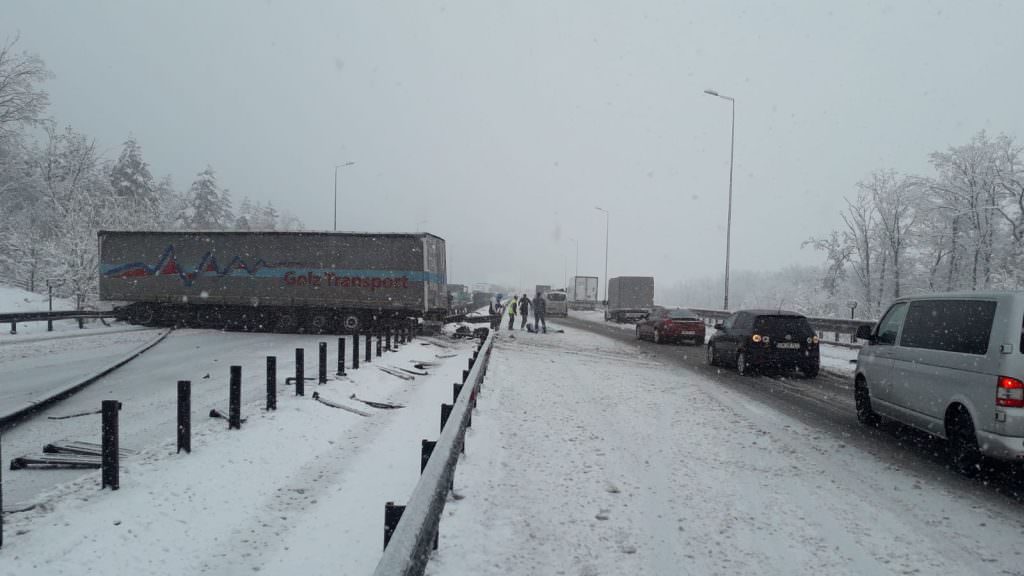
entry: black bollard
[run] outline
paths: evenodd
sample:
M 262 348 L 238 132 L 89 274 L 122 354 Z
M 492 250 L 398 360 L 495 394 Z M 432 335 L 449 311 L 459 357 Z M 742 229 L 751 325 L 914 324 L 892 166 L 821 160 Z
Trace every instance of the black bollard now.
M 338 350 L 337 367 L 337 371 L 336 375 L 341 376 L 345 376 L 345 355 L 346 342 L 344 337 L 338 339 Z
M 463 384 L 453 383 L 453 404 L 457 403 L 458 397 L 463 387 Z
M 390 326 L 385 329 L 385 349 L 390 352 L 392 349 L 392 330 Z
M 241 378 L 242 370 L 241 366 L 230 366 L 230 373 L 229 396 L 229 429 L 240 429 L 241 423 L 240 409 L 241 395 Z
M 372 353 L 372 333 L 367 332 L 365 336 L 365 363 L 371 363 Z
M 378 330 L 376 336 L 376 355 L 378 358 L 382 356 L 382 335 L 380 330 Z
M 449 418 L 453 408 L 453 404 L 446 404 L 442 403 L 441 406 L 440 432 L 443 433 L 444 428 Z
M 471 371 L 473 367 L 476 359 L 471 357 L 468 361 L 468 370 L 470 370 Z
M 109 487 L 113 490 L 119 489 L 119 439 L 118 412 L 120 403 L 115 400 L 105 400 L 101 402 L 102 424 L 102 444 L 101 449 L 102 461 L 101 488 Z
M 462 383 L 465 383 L 468 379 L 469 370 L 463 370 L 462 373 Z
M 304 396 L 304 349 L 298 347 L 295 351 L 295 396 Z
M 318 365 L 319 369 L 318 376 L 318 384 L 326 384 L 327 380 L 327 342 L 319 342 L 319 348 Z
M 266 360 L 266 410 L 276 410 L 277 406 L 276 381 L 276 356 L 268 356 Z
M 359 349 L 359 334 L 357 331 L 353 333 L 353 348 L 352 369 L 359 369 L 359 362 L 360 358 Z
M 178 381 L 177 385 L 178 395 L 177 434 L 177 452 L 179 453 L 183 450 L 187 453 L 191 453 L 191 404 L 190 399 L 191 381 Z
M 421 442 L 421 473 L 422 475 L 436 445 L 436 441 L 431 441 L 424 439 Z
M 404 512 L 405 506 L 400 505 L 396 505 L 392 502 L 387 502 L 385 506 L 384 548 L 385 550 Z

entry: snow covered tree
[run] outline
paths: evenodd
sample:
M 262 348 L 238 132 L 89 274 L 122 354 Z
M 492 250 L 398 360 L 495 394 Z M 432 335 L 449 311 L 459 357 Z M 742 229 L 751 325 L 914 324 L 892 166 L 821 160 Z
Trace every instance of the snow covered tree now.
M 124 147 L 117 161 L 112 167 L 110 181 L 115 199 L 121 202 L 133 214 L 137 221 L 136 227 L 151 227 L 160 220 L 160 205 L 156 193 L 156 187 L 148 165 L 143 159 L 141 147 L 133 137 L 124 142 Z
M 0 45 L 0 137 L 12 136 L 21 128 L 39 125 L 45 121 L 44 115 L 48 105 L 48 94 L 38 85 L 52 76 L 39 57 L 25 52 L 18 53 L 14 48 L 20 38 L 16 37 Z
M 189 205 L 189 216 L 188 227 L 193 230 L 223 230 L 229 227 L 229 214 L 225 213 L 224 198 L 218 184 L 214 170 L 211 166 L 207 166 L 202 172 L 198 173 L 190 188 L 188 201 Z

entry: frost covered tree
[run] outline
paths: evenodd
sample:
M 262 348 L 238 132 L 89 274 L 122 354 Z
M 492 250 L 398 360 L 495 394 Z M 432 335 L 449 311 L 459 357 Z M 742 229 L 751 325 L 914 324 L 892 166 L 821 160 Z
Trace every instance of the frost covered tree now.
M 189 207 L 189 218 L 188 227 L 193 230 L 224 230 L 229 228 L 231 223 L 230 217 L 229 202 L 225 207 L 225 195 L 221 190 L 217 181 L 215 172 L 210 165 L 198 174 L 190 189 L 188 199 Z
M 147 228 L 156 225 L 160 219 L 160 205 L 153 178 L 148 165 L 143 159 L 141 147 L 135 139 L 130 137 L 124 144 L 123 150 L 111 169 L 110 181 L 115 199 L 121 203 L 125 209 L 132 213 L 138 222 L 137 226 Z
M 16 36 L 0 45 L 0 138 L 9 137 L 17 133 L 20 129 L 38 125 L 45 122 L 45 114 L 48 104 L 48 94 L 39 85 L 52 76 L 43 61 L 36 55 L 16 51 L 15 46 L 20 38 Z

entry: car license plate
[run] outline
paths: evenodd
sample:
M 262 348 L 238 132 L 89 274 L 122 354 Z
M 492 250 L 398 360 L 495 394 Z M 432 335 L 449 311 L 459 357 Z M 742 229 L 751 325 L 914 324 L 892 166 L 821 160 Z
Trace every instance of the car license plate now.
M 779 343 L 775 346 L 780 349 L 799 349 L 801 344 L 797 343 Z
M 684 336 L 691 336 L 695 335 L 695 332 L 693 331 L 681 331 L 680 334 Z

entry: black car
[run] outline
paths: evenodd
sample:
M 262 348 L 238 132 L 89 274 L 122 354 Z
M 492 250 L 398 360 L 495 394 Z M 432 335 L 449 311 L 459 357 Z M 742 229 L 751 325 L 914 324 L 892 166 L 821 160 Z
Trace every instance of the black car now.
M 818 339 L 806 318 L 798 313 L 778 310 L 742 310 L 733 314 L 722 322 L 715 325 L 716 331 L 711 337 L 706 348 L 707 363 L 716 366 L 725 363 L 735 365 L 739 373 L 745 375 L 759 369 L 788 370 L 798 368 L 808 378 L 815 378 L 819 372 L 820 356 Z

